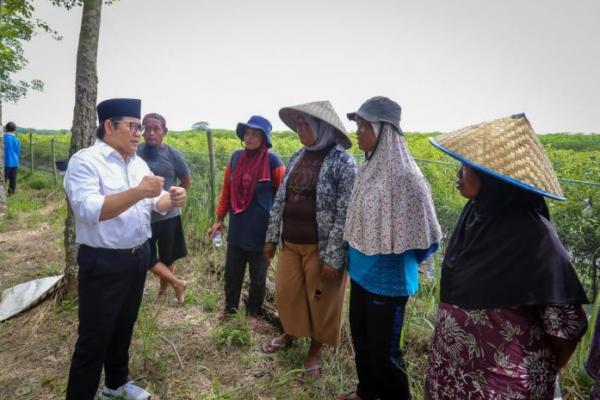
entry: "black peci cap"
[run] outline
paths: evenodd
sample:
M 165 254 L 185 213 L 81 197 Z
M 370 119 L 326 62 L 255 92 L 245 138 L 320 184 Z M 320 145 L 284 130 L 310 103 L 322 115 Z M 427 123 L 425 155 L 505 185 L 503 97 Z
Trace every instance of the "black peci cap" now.
M 141 99 L 119 98 L 115 98 L 102 101 L 98 104 L 97 109 L 98 118 L 100 125 L 107 119 L 123 117 L 128 117 L 141 118 Z

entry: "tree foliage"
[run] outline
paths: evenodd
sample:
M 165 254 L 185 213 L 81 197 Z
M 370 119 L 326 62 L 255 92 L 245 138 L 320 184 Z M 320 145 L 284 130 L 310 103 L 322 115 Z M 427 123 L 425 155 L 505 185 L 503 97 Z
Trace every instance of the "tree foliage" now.
M 207 131 L 205 130 L 209 129 L 209 123 L 206 121 L 201 121 L 194 123 L 192 126 L 192 130 L 197 131 Z
M 46 21 L 34 17 L 35 6 L 31 0 L 0 0 L 0 102 L 17 102 L 25 96 L 30 89 L 41 91 L 44 87 L 43 82 L 37 78 L 29 81 L 23 80 L 14 80 L 12 76 L 26 67 L 28 62 L 23 50 L 23 44 L 31 40 L 37 33 L 42 32 L 50 34 L 55 40 L 63 40 L 58 32 L 50 27 Z M 74 7 L 83 5 L 84 0 L 50 0 L 53 5 L 70 9 Z M 107 0 L 104 4 L 112 4 L 115 0 Z
M 16 102 L 26 95 L 29 89 L 43 90 L 43 82 L 37 79 L 29 81 L 19 80 L 13 80 L 11 75 L 24 69 L 28 63 L 23 50 L 23 44 L 29 41 L 39 32 L 45 32 L 50 34 L 57 40 L 62 39 L 56 31 L 52 30 L 46 22 L 33 16 L 34 7 L 31 1 L 25 0 L 2 0 L 0 6 L 0 101 Z

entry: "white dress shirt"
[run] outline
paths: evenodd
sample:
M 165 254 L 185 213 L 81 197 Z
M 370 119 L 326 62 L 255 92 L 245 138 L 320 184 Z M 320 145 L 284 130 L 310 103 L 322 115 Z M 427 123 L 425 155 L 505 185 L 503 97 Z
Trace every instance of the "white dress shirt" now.
M 116 194 L 137 186 L 146 175 L 153 175 L 144 160 L 134 154 L 125 161 L 117 151 L 102 141 L 98 139 L 92 146 L 79 151 L 70 159 L 64 181 L 64 187 L 75 216 L 76 226 L 76 239 L 77 243 L 99 248 L 118 249 L 128 249 L 141 245 L 152 236 L 150 221 L 151 211 L 156 209 L 156 205 L 160 196 L 141 200 L 116 217 L 103 221 L 99 220 L 102 208 L 106 195 Z

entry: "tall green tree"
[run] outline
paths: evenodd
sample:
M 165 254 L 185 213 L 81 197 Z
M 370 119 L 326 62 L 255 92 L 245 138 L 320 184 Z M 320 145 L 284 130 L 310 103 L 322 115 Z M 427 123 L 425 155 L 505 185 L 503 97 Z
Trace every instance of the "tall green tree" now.
M 78 5 L 83 5 L 81 24 L 76 64 L 75 101 L 71 141 L 69 155 L 71 156 L 81 149 L 90 146 L 94 140 L 96 127 L 96 110 L 98 77 L 97 76 L 97 57 L 103 0 L 82 0 L 64 1 L 52 0 L 56 3 L 60 2 L 69 8 Z M 73 212 L 69 204 L 65 225 L 64 235 L 65 251 L 65 267 L 66 295 L 71 298 L 77 295 L 77 254 L 78 246 L 75 240 L 75 225 Z
M 51 33 L 56 39 L 60 39 L 57 33 L 51 29 L 46 22 L 33 17 L 34 7 L 31 1 L 25 0 L 0 0 L 0 126 L 3 126 L 2 111 L 2 105 L 6 102 L 16 102 L 25 96 L 30 89 L 43 90 L 43 82 L 36 79 L 29 81 L 15 80 L 11 77 L 16 73 L 24 69 L 27 63 L 23 50 L 23 43 L 29 41 L 39 30 Z M 0 173 L 4 168 L 3 133 L 0 129 Z M 2 179 L 0 179 L 0 214 L 5 204 L 5 193 Z

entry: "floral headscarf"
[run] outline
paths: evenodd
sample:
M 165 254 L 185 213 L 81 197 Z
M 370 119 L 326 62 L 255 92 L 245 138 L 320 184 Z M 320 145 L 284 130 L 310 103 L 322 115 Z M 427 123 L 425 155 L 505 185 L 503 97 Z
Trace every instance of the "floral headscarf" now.
M 428 183 L 410 153 L 403 137 L 389 123 L 374 123 L 374 128 L 380 143 L 372 158 L 363 162 L 359 167 L 358 173 L 347 211 L 347 217 L 344 232 L 344 238 L 353 247 L 367 255 L 386 254 L 401 254 L 408 250 L 426 250 L 438 243 L 442 237 Z

